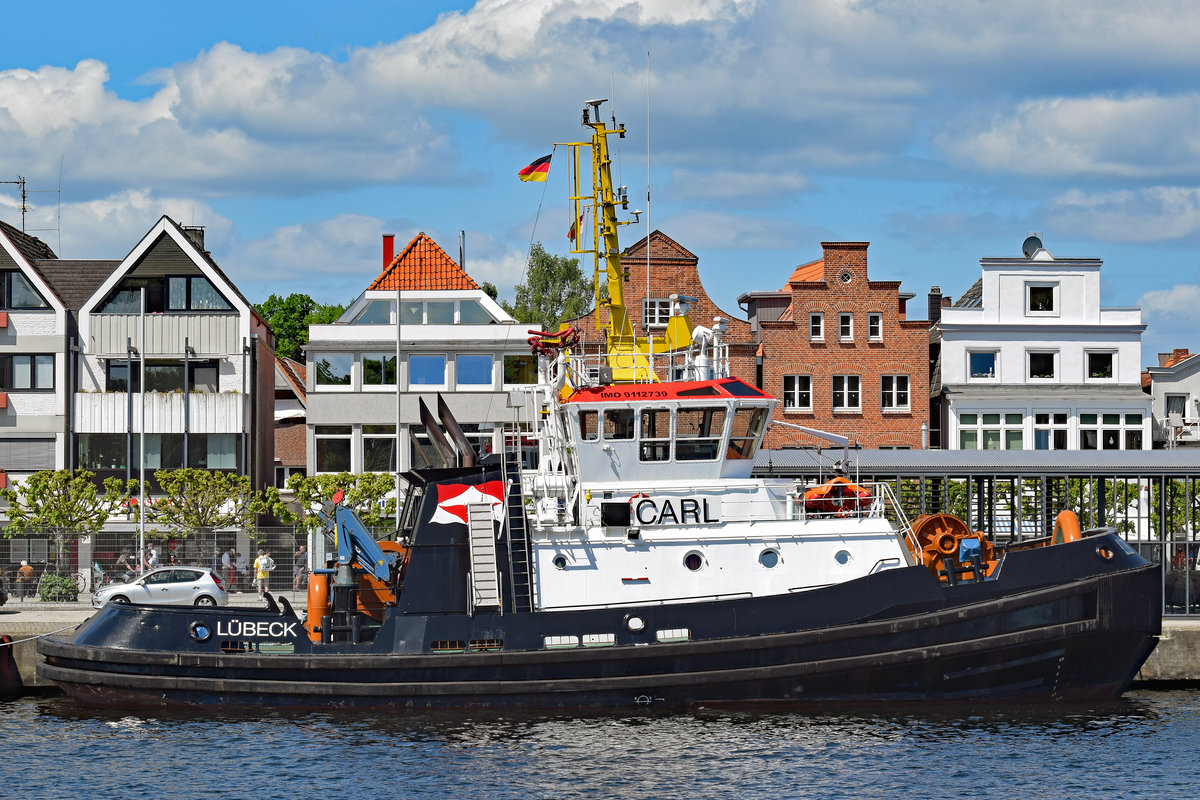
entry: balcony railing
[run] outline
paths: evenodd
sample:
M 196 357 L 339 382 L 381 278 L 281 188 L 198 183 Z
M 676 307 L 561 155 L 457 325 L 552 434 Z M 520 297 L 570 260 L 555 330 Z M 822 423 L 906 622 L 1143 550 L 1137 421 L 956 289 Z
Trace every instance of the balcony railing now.
M 146 433 L 178 433 L 185 430 L 185 401 L 187 412 L 186 430 L 197 433 L 242 433 L 244 429 L 245 395 L 238 393 L 166 392 L 145 392 Z M 102 393 L 79 393 L 75 395 L 74 424 L 76 433 L 123 433 L 130 429 L 140 433 L 141 394 L 132 394 L 132 425 L 130 425 L 130 394 L 123 392 Z

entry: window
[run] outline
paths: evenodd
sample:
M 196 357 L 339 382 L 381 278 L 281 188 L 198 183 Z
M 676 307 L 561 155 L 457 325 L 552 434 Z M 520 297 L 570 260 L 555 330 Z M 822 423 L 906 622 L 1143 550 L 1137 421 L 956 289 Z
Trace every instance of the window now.
M 1187 418 L 1186 412 L 1188 395 L 1182 394 L 1167 394 L 1165 397 L 1165 412 L 1169 422 L 1169 420 L 1172 414 L 1178 414 L 1181 421 Z
M 147 360 L 146 365 L 146 392 L 176 392 L 185 390 L 184 379 L 185 362 L 181 360 Z M 106 387 L 109 392 L 141 392 L 141 365 L 139 359 L 111 359 L 106 362 Z M 187 391 L 217 392 L 218 387 L 219 364 L 215 361 L 188 361 L 187 366 L 190 376 L 186 387 Z M 132 379 L 128 374 L 132 366 Z
M 350 324 L 359 325 L 390 325 L 395 323 L 393 314 L 394 302 L 386 300 L 374 300 L 367 303 L 364 307 L 354 318 L 350 320 Z
M 452 301 L 426 301 L 426 323 L 431 325 L 440 324 L 455 324 L 455 303 Z
M 170 313 L 200 311 L 234 311 L 232 307 L 211 282 L 203 275 L 147 277 L 126 277 L 97 308 L 97 313 L 120 314 L 138 314 L 141 310 L 142 289 L 145 289 L 146 313 Z
M 473 300 L 459 300 L 459 324 L 492 324 L 497 323 L 495 319 L 483 306 L 479 301 Z
M 408 381 L 410 385 L 425 386 L 440 386 L 445 385 L 445 356 L 440 354 L 431 354 L 427 355 L 409 355 L 409 372 Z
M 1056 372 L 1057 351 L 1027 351 L 1028 377 L 1032 380 L 1051 380 L 1055 378 Z
M 154 434 L 146 433 L 145 438 L 145 465 L 147 469 L 177 469 L 185 466 L 183 439 L 183 434 Z M 135 440 L 134 458 L 138 458 L 139 450 Z
M 727 460 L 754 458 L 767 418 L 767 410 L 763 408 L 739 408 L 734 413 L 731 430 L 729 447 L 726 453 Z
M 882 314 L 878 313 L 872 313 L 868 315 L 868 337 L 869 341 L 882 341 Z
M 959 449 L 1010 450 L 1023 450 L 1023 436 L 1024 414 L 1019 412 L 973 412 L 959 414 Z
M 598 418 L 598 413 L 594 410 L 580 410 L 578 419 L 579 423 L 579 433 L 581 441 L 596 441 L 599 437 L 599 433 L 597 424 Z
M 809 316 L 809 337 L 811 341 L 823 341 L 823 314 L 819 313 L 811 313 Z
M 669 299 L 644 298 L 643 303 L 643 324 L 645 329 L 660 328 L 665 328 L 668 324 L 671 308 L 671 304 Z
M 909 402 L 909 375 L 883 375 L 881 381 L 881 408 L 886 411 L 908 411 L 910 407 Z
M 998 377 L 997 364 L 998 351 L 969 351 L 968 358 L 969 379 L 978 380 L 994 379 Z
M 351 380 L 352 355 L 348 353 L 319 353 L 314 355 L 314 365 L 316 369 L 316 386 L 350 386 Z
M 1143 423 L 1143 415 L 1139 413 L 1129 413 L 1110 412 L 1106 413 L 1083 413 L 1079 414 L 1080 440 L 1080 449 L 1085 450 L 1103 449 L 1108 450 L 1131 450 L 1142 449 L 1143 443 L 1142 429 Z
M 844 342 L 853 340 L 853 315 L 850 313 L 839 313 L 839 340 Z
M 640 414 L 640 440 L 639 457 L 641 461 L 657 462 L 670 460 L 671 416 L 670 409 L 643 409 Z
M 32 284 L 20 270 L 1 270 L 0 275 L 0 310 L 41 309 L 49 308 L 48 304 L 34 288 Z
M 609 409 L 604 412 L 604 422 L 603 437 L 607 440 L 632 440 L 634 436 L 634 421 L 632 409 Z
M 676 461 L 713 460 L 717 458 L 719 447 L 724 431 L 726 412 L 725 407 L 707 407 L 693 408 L 683 407 L 676 412 Z
M 315 456 L 317 472 L 334 473 L 349 472 L 351 468 L 351 426 L 315 426 Z
M 0 391 L 49 391 L 55 389 L 54 354 L 21 354 L 23 355 L 0 356 Z
M 811 375 L 784 375 L 783 380 L 783 405 L 785 411 L 812 411 Z
M 238 468 L 239 438 L 238 434 L 205 434 L 191 433 L 188 438 L 188 466 L 192 468 L 213 470 L 220 469 L 234 470 Z
M 1067 443 L 1069 416 L 1067 412 L 1035 412 L 1034 417 L 1034 450 L 1064 450 L 1068 447 Z
M 856 375 L 834 375 L 833 380 L 833 411 L 857 411 L 861 409 L 860 396 L 860 377 Z
M 363 471 L 386 473 L 396 471 L 396 425 L 374 425 L 364 424 L 362 428 L 363 440 Z
M 485 386 L 493 386 L 493 356 L 484 354 L 468 354 L 458 356 L 456 360 L 456 385 Z
M 127 438 L 125 434 L 80 433 L 78 437 L 78 465 L 80 469 L 95 470 L 125 470 L 127 463 Z
M 1089 380 L 1098 380 L 1113 379 L 1115 375 L 1114 365 L 1116 354 L 1112 352 L 1094 352 L 1088 351 L 1086 355 L 1086 365 L 1087 373 L 1085 378 Z
M 504 355 L 503 360 L 503 382 L 507 385 L 524 385 L 537 383 L 537 371 L 536 358 L 528 353 L 521 355 Z
M 1026 303 L 1027 315 L 1058 316 L 1058 283 L 1026 283 Z
M 361 360 L 362 370 L 362 386 L 394 386 L 396 382 L 396 357 L 394 353 L 364 353 Z

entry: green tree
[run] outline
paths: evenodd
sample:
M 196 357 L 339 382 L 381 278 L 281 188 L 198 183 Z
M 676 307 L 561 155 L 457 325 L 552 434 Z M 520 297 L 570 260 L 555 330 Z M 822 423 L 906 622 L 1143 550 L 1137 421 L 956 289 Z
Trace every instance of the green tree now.
M 284 298 L 272 293 L 265 302 L 254 306 L 269 325 L 276 337 L 276 353 L 281 356 L 294 359 L 300 359 L 302 346 L 308 342 L 308 326 L 315 324 L 326 324 L 335 321 L 345 310 L 346 306 L 333 304 L 323 305 L 304 294 L 293 293 Z
M 481 286 L 481 288 L 488 296 L 494 300 L 498 299 L 498 290 L 495 285 L 490 282 L 484 282 Z
M 595 281 L 583 274 L 577 258 L 569 258 L 548 253 L 540 243 L 534 243 L 531 249 L 524 282 L 514 287 L 515 299 L 512 304 L 502 300 L 501 305 L 521 323 L 543 326 L 545 330 L 556 330 L 561 321 L 582 316 L 593 306 Z
M 190 468 L 170 470 L 159 470 L 154 473 L 163 493 L 147 510 L 147 522 L 158 528 L 166 528 L 175 536 L 182 539 L 195 532 L 232 527 L 253 530 L 255 515 L 271 512 L 277 505 L 278 491 L 272 487 L 260 492 L 252 490 L 249 476 Z
M 279 504 L 278 513 L 286 524 L 300 524 L 312 531 L 320 526 L 320 522 L 312 510 L 329 501 L 339 488 L 345 493 L 341 504 L 354 510 L 364 525 L 369 528 L 379 527 L 390 517 L 394 516 L 396 508 L 395 497 L 384 497 L 394 490 L 396 483 L 394 475 L 389 473 L 371 473 L 353 474 L 344 472 L 336 474 L 320 474 L 312 476 L 293 474 L 288 479 L 288 488 L 294 492 L 296 502 L 301 510 L 299 515 Z
M 127 485 L 117 478 L 106 478 L 101 487 L 96 484 L 94 472 L 60 470 L 35 472 L 15 487 L 0 490 L 0 494 L 9 504 L 8 512 L 9 523 L 2 531 L 9 539 L 16 533 L 51 529 L 55 542 L 55 564 L 61 568 L 68 537 L 94 534 L 102 528 L 111 515 L 122 507 L 136 490 L 136 480 Z

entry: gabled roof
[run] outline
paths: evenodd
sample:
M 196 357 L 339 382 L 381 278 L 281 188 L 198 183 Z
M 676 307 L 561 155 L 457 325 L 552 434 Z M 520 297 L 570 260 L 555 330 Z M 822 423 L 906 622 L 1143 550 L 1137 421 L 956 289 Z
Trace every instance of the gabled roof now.
M 640 255 L 644 258 L 645 250 L 649 245 L 652 259 L 677 259 L 698 262 L 698 257 L 659 229 L 655 229 L 650 234 L 625 248 L 622 254 L 623 258 L 628 258 Z
M 976 308 L 982 305 L 983 295 L 983 287 L 982 278 L 978 278 L 971 287 L 964 292 L 954 304 L 955 308 Z
M 276 356 L 276 367 L 278 372 L 292 389 L 301 403 L 306 403 L 306 366 L 302 363 L 286 357 Z
M 822 280 L 824 276 L 824 259 L 818 259 L 818 260 L 797 266 L 781 291 L 790 292 L 790 284 L 794 282 L 809 282 Z
M 441 290 L 479 290 L 479 285 L 427 235 L 421 232 L 398 254 L 369 287 L 367 291 L 374 290 L 434 291 Z
M 74 311 L 79 310 L 83 304 L 122 262 L 113 260 L 68 260 L 57 259 L 39 261 L 35 266 L 58 295 L 68 309 Z
M 51 248 L 44 242 L 0 220 L 0 230 L 21 253 L 29 263 L 43 259 L 56 259 L 57 257 Z

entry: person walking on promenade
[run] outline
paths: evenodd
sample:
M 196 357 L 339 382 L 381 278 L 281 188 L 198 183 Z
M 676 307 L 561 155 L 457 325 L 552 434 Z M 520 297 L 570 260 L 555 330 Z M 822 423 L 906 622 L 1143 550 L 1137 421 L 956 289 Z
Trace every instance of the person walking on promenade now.
M 27 560 L 22 560 L 21 565 L 17 571 L 17 590 L 19 597 L 22 601 L 33 593 L 33 580 L 35 573 L 34 568 L 28 564 Z
M 212 572 L 217 574 L 218 576 L 221 575 L 221 568 L 223 564 L 221 552 L 219 548 L 214 547 L 211 563 L 211 568 Z
M 259 548 L 258 555 L 254 563 L 255 575 L 255 582 L 260 598 L 267 591 L 270 573 L 275 567 L 275 563 L 271 558 L 269 552 Z
M 237 575 L 236 571 L 235 560 L 236 556 L 234 548 L 231 547 L 222 554 L 222 563 L 223 573 L 231 592 L 236 590 Z
M 300 591 L 302 582 L 307 588 L 307 577 L 309 572 L 308 563 L 308 555 L 305 544 L 301 544 L 298 550 L 294 555 L 294 580 L 293 591 Z

